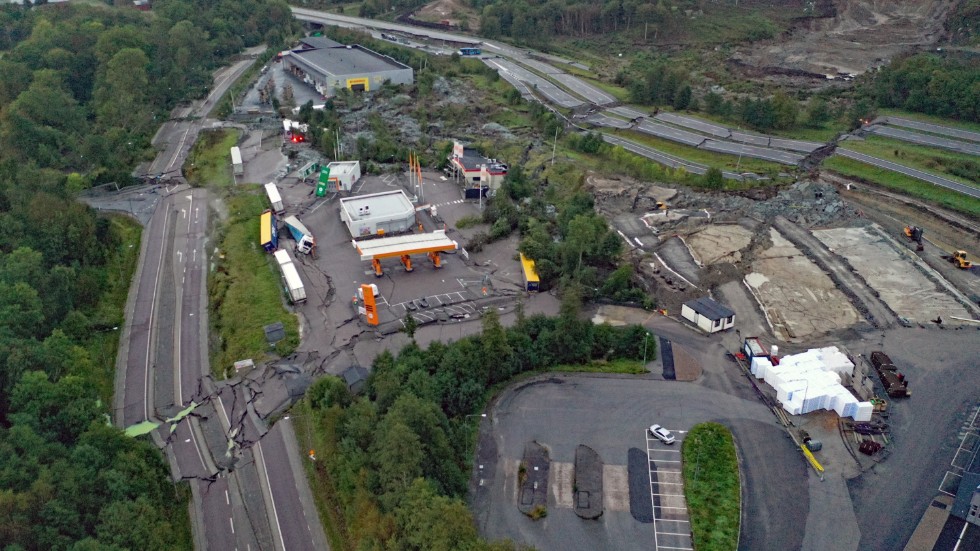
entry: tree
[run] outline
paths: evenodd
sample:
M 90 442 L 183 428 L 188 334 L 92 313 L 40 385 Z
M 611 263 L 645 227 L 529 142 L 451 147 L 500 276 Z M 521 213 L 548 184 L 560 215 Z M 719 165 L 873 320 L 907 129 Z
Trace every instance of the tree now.
M 53 383 L 44 372 L 29 372 L 24 375 L 11 392 L 11 419 L 14 423 L 32 427 L 39 435 L 66 445 L 73 445 L 77 439 L 89 426 L 92 422 L 101 417 L 101 412 L 96 400 L 94 390 L 89 383 L 78 377 L 68 376 Z
M 506 334 L 496 311 L 492 308 L 484 312 L 481 320 L 482 328 L 481 340 L 482 350 L 482 361 L 484 365 L 484 370 L 487 375 L 488 381 L 491 385 L 504 379 L 511 374 L 505 371 L 510 362 L 510 357 L 513 352 L 508 344 Z
M 336 405 L 342 408 L 349 406 L 352 401 L 352 397 L 346 384 L 342 378 L 334 376 L 325 376 L 313 383 L 307 391 L 307 397 L 312 407 L 321 410 L 326 410 Z
M 772 100 L 773 124 L 774 128 L 781 129 L 786 129 L 793 128 L 796 124 L 799 113 L 799 107 L 798 102 L 781 92 L 775 94 Z
M 829 105 L 823 98 L 815 97 L 809 101 L 807 108 L 806 119 L 807 125 L 813 127 L 821 127 L 829 121 L 831 117 Z
M 673 98 L 673 107 L 677 110 L 682 110 L 686 109 L 691 105 L 692 97 L 692 90 L 689 85 L 685 85 L 678 89 Z
M 400 420 L 393 416 L 385 416 L 378 428 L 371 451 L 372 462 L 378 475 L 382 492 L 390 494 L 404 490 L 411 482 L 422 475 L 422 463 L 425 458 L 419 436 Z
M 704 176 L 704 187 L 708 189 L 719 190 L 724 188 L 724 178 L 721 170 L 715 167 L 710 167 L 706 172 Z
M 405 333 L 414 341 L 415 334 L 417 330 L 418 326 L 418 321 L 412 315 L 410 311 L 407 310 L 405 318 L 403 321 L 404 328 L 401 330 Z

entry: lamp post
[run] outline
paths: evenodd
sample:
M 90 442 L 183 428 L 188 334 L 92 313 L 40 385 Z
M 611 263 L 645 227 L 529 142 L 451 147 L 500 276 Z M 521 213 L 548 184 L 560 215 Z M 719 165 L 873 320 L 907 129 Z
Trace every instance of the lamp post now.
M 647 340 L 651 333 L 647 332 L 646 332 L 644 336 L 643 360 L 643 362 L 644 367 L 646 366 L 647 352 Z

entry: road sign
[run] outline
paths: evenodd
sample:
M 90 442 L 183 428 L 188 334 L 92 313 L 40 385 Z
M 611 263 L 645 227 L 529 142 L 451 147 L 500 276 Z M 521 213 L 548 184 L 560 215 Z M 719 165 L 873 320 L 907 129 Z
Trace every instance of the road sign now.
M 323 166 L 320 173 L 318 182 L 316 186 L 316 190 L 315 195 L 318 197 L 324 197 L 326 193 L 329 184 L 330 174 L 330 170 L 329 166 Z

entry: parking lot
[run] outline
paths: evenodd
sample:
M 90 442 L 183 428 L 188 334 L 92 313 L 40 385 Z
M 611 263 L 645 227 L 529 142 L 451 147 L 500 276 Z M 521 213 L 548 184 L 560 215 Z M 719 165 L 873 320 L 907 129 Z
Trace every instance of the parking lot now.
M 653 509 L 654 541 L 656 549 L 677 550 L 693 550 L 690 522 L 684 492 L 682 472 L 682 457 L 681 448 L 686 431 L 669 429 L 675 437 L 675 443 L 668 445 L 653 437 L 649 430 L 645 431 L 646 447 L 649 463 L 650 487 Z
M 491 409 L 477 448 L 478 478 L 471 487 L 472 505 L 480 533 L 492 539 L 508 538 L 542 549 L 582 550 L 609 549 L 626 550 L 691 549 L 680 471 L 680 446 L 687 429 L 703 421 L 719 421 L 731 427 L 742 456 L 745 495 L 742 540 L 751 549 L 800 549 L 808 495 L 804 462 L 763 404 L 709 389 L 698 384 L 629 377 L 543 376 L 505 392 Z M 573 463 L 578 444 L 593 448 L 603 461 L 603 492 L 616 498 L 607 497 L 604 512 L 597 520 L 583 520 L 557 498 L 571 489 L 549 488 L 548 517 L 534 522 L 517 509 L 518 466 L 526 443 L 534 441 L 548 448 L 552 465 Z M 675 430 L 676 443 L 670 446 L 651 441 L 647 429 L 653 422 Z

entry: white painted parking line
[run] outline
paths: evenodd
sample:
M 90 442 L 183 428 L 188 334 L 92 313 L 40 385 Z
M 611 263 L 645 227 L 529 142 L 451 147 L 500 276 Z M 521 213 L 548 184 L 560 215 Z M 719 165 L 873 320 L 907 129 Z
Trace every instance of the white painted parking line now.
M 647 445 L 648 466 L 651 486 L 650 490 L 653 509 L 654 541 L 656 550 L 674 550 L 691 551 L 693 547 L 689 530 L 688 509 L 683 490 L 682 470 L 677 470 L 682 462 L 680 455 L 682 451 L 677 443 L 682 440 L 675 435 L 675 445 L 667 445 L 650 435 L 649 431 L 644 431 Z M 677 434 L 683 434 L 688 431 L 672 431 Z

